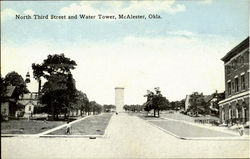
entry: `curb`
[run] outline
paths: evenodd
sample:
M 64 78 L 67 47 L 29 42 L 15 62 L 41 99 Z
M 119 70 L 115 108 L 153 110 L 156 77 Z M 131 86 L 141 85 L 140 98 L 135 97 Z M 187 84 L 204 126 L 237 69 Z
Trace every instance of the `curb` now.
M 109 131 L 110 127 L 110 126 L 114 119 L 114 113 L 113 113 L 108 124 L 106 128 L 103 136 L 105 137 L 103 138 L 110 138 L 109 133 L 110 129 Z
M 235 140 L 233 141 L 237 140 L 240 141 L 238 140 L 243 141 L 249 141 L 249 137 L 243 137 L 245 136 L 241 137 L 185 137 L 179 136 L 173 133 L 158 126 L 154 124 L 149 122 L 149 121 L 141 119 L 139 116 L 138 118 L 153 126 L 161 130 L 162 131 L 163 131 L 179 139 L 186 140 L 213 140 L 222 141 Z
M 4 137 L 34 137 L 38 138 L 39 136 L 36 135 L 38 134 L 1 134 L 1 138 Z

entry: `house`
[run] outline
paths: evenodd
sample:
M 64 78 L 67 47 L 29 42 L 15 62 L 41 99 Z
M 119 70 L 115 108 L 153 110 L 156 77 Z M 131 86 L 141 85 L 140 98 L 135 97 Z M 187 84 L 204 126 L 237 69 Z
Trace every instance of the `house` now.
M 225 99 L 225 94 L 224 92 L 220 93 L 217 93 L 217 91 L 211 95 L 208 95 L 204 96 L 204 99 L 206 103 L 210 110 L 209 114 L 213 115 L 217 115 L 215 116 L 219 115 L 219 103 L 218 105 L 219 101 L 220 101 L 224 99 Z
M 206 104 L 204 100 L 205 95 L 204 97 L 203 93 L 194 92 L 194 93 L 190 95 L 186 95 L 185 104 L 185 110 L 187 113 L 188 114 L 194 116 L 192 115 L 204 114 L 204 113 L 206 110 Z M 191 108 L 190 108 L 192 104 L 190 103 L 197 103 Z
M 219 102 L 220 118 L 220 122 L 230 125 L 238 122 L 245 123 L 249 121 L 249 37 L 248 37 L 230 51 L 221 59 L 224 63 L 225 81 L 225 99 Z
M 192 93 L 194 94 L 188 95 L 186 96 L 185 103 L 185 111 L 186 111 L 190 108 L 191 104 L 195 97 L 195 100 L 198 105 L 196 105 L 197 108 L 196 113 L 202 114 L 208 114 L 217 115 L 219 114 L 218 103 L 220 101 L 223 99 L 224 99 L 224 93 L 217 93 L 217 90 L 216 92 L 210 95 L 203 95 L 202 93 L 200 94 L 197 92 Z M 190 114 L 194 113 L 196 112 L 191 111 Z
M 16 113 L 16 112 L 18 109 L 17 105 L 16 104 L 18 98 L 18 94 L 16 90 L 16 86 L 7 86 L 5 90 L 1 96 L 1 116 L 6 120 L 8 120 L 10 116 L 11 117 L 15 117 Z
M 35 107 L 38 107 L 39 103 L 38 94 L 37 92 L 31 92 L 33 93 L 29 93 L 20 95 L 20 97 L 18 101 L 18 103 L 24 106 L 24 117 L 29 117 L 33 115 L 34 113 Z

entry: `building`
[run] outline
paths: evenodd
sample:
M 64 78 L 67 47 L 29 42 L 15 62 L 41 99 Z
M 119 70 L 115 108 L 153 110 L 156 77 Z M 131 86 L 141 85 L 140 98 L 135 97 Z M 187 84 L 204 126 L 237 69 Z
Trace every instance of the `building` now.
M 203 93 L 194 92 L 194 93 L 190 95 L 186 95 L 185 104 L 185 111 L 189 113 L 187 114 L 194 115 L 200 114 L 213 115 L 218 116 L 219 114 L 219 109 L 218 102 L 224 99 L 225 97 L 224 91 L 223 93 L 218 93 L 216 90 L 216 92 L 210 95 L 203 95 Z M 193 111 L 195 110 L 194 107 L 192 111 L 192 109 L 189 109 L 191 105 L 192 101 L 193 102 L 197 103 L 196 108 L 197 106 L 196 112 Z
M 235 123 L 240 122 L 246 123 L 249 119 L 249 37 L 248 37 L 230 51 L 221 59 L 224 63 L 225 73 L 225 99 L 219 102 L 220 115 L 220 119 L 221 123 L 224 123 L 230 125 Z
M 225 99 L 225 94 L 224 92 L 220 93 L 217 93 L 217 91 L 211 95 L 208 95 L 204 97 L 204 99 L 210 110 L 209 110 L 210 112 L 209 113 L 210 115 L 219 116 L 219 104 L 218 104 L 221 100 Z
M 124 101 L 124 88 L 122 87 L 116 87 L 115 90 L 115 101 L 116 111 L 118 112 L 122 112 L 123 111 Z
M 5 90 L 4 90 L 2 95 L 1 93 L 1 116 L 5 119 L 3 120 L 8 120 L 10 116 L 11 117 L 15 117 L 16 113 L 16 112 L 18 109 L 17 104 L 16 106 L 16 102 L 18 98 L 18 94 L 16 90 L 16 86 L 7 86 Z
M 185 110 L 186 112 L 191 105 L 190 100 L 190 95 L 186 95 L 185 102 Z
M 20 97 L 18 101 L 18 103 L 24 106 L 24 117 L 29 117 L 33 115 L 34 113 L 35 107 L 38 107 L 39 103 L 38 94 L 37 92 L 31 92 L 33 93 L 29 93 L 20 95 Z

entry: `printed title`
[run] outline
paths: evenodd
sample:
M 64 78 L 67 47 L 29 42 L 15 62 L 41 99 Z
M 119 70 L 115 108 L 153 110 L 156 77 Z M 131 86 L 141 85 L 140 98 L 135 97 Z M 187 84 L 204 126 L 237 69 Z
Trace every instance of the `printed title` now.
M 36 14 L 34 15 L 16 15 L 15 19 L 20 20 L 28 20 L 32 19 L 37 20 L 49 20 L 47 19 L 54 20 L 68 20 L 66 19 L 72 20 L 76 19 L 91 20 L 96 20 L 94 19 L 101 20 L 113 20 L 122 19 L 120 20 L 127 19 L 145 19 L 143 20 L 150 19 L 162 19 L 162 17 L 158 14 L 139 15 L 127 14 L 109 15 L 98 14 L 94 15 L 85 14 L 67 15 L 55 15 L 51 14 L 41 15 Z

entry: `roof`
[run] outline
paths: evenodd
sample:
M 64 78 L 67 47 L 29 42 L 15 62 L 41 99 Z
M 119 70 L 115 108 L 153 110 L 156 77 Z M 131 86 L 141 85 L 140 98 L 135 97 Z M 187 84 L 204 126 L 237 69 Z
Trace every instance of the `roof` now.
M 225 62 L 229 61 L 230 59 L 238 53 L 247 48 L 249 48 L 249 37 L 248 37 L 244 40 L 230 51 L 224 56 L 221 60 Z
M 3 95 L 5 97 L 11 97 L 13 94 L 16 87 L 17 86 L 7 86 L 5 91 Z
M 204 97 L 204 101 L 207 102 L 208 102 L 213 99 L 214 96 L 212 95 L 205 95 Z

